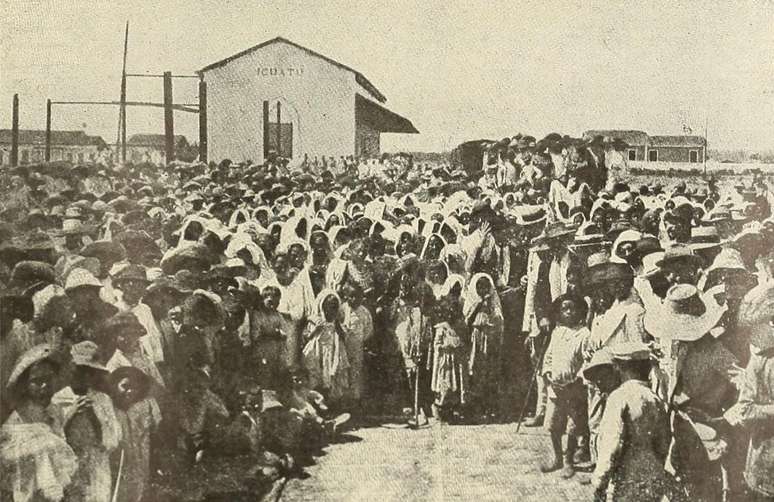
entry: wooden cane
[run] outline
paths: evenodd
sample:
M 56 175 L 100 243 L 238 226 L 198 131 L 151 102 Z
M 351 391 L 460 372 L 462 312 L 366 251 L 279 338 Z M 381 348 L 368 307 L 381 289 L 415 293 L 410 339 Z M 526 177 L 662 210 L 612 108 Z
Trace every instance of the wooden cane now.
M 545 352 L 546 352 L 549 342 L 550 341 L 546 340 L 541 350 L 540 356 L 531 377 L 530 382 L 527 393 L 525 397 L 524 403 L 521 409 L 517 425 L 516 433 L 518 434 L 529 402 L 529 398 L 533 387 L 535 384 L 538 372 L 542 369 L 542 364 Z
M 121 482 L 122 472 L 124 464 L 125 455 L 125 451 L 122 447 L 121 451 L 118 470 L 115 483 L 113 494 L 110 502 L 117 502 L 118 496 L 119 487 Z

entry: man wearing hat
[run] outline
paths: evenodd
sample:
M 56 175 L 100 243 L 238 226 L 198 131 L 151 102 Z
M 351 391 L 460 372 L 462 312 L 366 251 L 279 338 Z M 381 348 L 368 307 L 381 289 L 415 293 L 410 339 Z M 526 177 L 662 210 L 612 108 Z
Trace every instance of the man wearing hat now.
M 671 439 L 669 417 L 665 404 L 649 387 L 648 378 L 651 368 L 650 350 L 644 343 L 622 343 L 611 349 L 612 359 L 622 383 L 609 394 L 599 430 L 597 462 L 592 483 L 595 489 L 595 500 L 637 500 L 660 501 L 668 491 L 670 481 L 664 467 L 669 451 Z
M 68 494 L 75 500 L 90 502 L 102 502 L 110 500 L 113 480 L 111 472 L 110 453 L 117 448 L 121 437 L 121 427 L 116 417 L 112 401 L 109 396 L 98 389 L 103 389 L 108 375 L 107 369 L 98 359 L 99 347 L 92 341 L 84 341 L 71 346 L 71 356 L 75 369 L 68 386 L 63 388 L 53 396 L 52 403 L 64 418 L 64 426 L 68 442 L 78 457 L 79 463 Z
M 163 363 L 164 359 L 161 336 L 158 325 L 149 306 L 141 301 L 149 284 L 145 268 L 140 265 L 130 264 L 122 267 L 114 273 L 112 281 L 113 285 L 121 294 L 121 298 L 116 305 L 121 312 L 132 312 L 143 327 L 146 333 L 140 339 L 143 351 L 154 363 L 159 364 Z
M 98 340 L 102 333 L 100 327 L 104 320 L 115 314 L 119 310 L 114 306 L 104 302 L 100 297 L 102 283 L 90 272 L 81 268 L 76 268 L 69 273 L 65 284 L 65 292 L 72 302 L 76 315 L 77 325 L 72 335 L 75 341 L 92 340 Z

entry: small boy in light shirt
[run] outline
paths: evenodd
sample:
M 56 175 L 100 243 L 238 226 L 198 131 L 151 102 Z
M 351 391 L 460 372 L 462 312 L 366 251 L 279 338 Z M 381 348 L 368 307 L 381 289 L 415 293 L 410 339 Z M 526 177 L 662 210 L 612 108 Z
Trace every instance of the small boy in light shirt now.
M 584 363 L 584 348 L 590 333 L 585 324 L 588 306 L 584 298 L 574 295 L 566 294 L 558 297 L 553 303 L 552 308 L 555 327 L 552 332 L 550 341 L 544 357 L 542 373 L 550 383 L 546 413 L 545 426 L 550 435 L 554 454 L 554 458 L 548 463 L 541 466 L 541 472 L 551 472 L 562 468 L 561 476 L 566 479 L 574 476 L 573 460 L 579 436 L 585 432 L 587 415 L 586 404 L 586 391 L 579 375 Z M 566 429 L 568 434 L 567 447 L 563 455 L 562 446 L 562 437 Z

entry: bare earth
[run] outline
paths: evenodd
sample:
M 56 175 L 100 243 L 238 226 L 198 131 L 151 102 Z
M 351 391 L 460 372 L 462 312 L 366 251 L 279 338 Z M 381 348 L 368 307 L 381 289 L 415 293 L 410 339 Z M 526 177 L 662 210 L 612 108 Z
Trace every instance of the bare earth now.
M 359 429 L 346 434 L 342 443 L 330 445 L 313 466 L 307 468 L 308 479 L 291 479 L 282 493 L 283 501 L 473 501 L 501 500 L 550 502 L 555 501 L 589 500 L 593 497 L 591 487 L 579 485 L 578 479 L 589 474 L 578 474 L 570 480 L 562 480 L 557 473 L 543 474 L 538 469 L 539 461 L 549 453 L 548 437 L 542 432 L 523 428 L 517 436 L 515 424 L 472 426 L 436 426 L 419 430 L 375 428 Z

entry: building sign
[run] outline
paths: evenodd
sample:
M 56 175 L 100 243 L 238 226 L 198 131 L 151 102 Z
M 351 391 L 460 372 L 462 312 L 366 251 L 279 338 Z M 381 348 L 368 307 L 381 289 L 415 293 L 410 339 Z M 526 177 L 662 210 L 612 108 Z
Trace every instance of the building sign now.
M 283 77 L 286 76 L 291 77 L 296 76 L 300 76 L 304 74 L 304 67 L 258 67 L 258 75 L 264 77 L 279 76 Z

